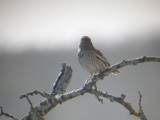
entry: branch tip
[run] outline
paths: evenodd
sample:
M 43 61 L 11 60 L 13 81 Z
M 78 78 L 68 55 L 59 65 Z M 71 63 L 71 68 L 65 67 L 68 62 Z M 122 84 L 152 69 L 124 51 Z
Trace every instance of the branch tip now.
M 1 105 L 0 108 L 0 116 L 2 116 L 4 112 L 3 113 L 3 109 Z
M 121 94 L 121 98 L 124 100 L 126 97 L 126 95 L 125 94 Z
M 142 93 L 141 95 L 140 91 L 138 91 L 139 95 L 139 110 L 142 111 L 142 104 L 141 106 L 142 100 Z

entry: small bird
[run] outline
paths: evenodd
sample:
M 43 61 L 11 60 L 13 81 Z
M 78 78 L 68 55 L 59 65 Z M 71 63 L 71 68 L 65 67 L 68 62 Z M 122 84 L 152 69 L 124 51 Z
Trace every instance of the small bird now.
M 81 40 L 78 51 L 78 60 L 80 64 L 86 71 L 90 73 L 90 75 L 88 79 L 87 79 L 85 83 L 89 82 L 87 81 L 93 76 L 91 75 L 97 74 L 101 72 L 109 67 L 110 67 L 110 63 L 108 61 L 101 52 L 102 51 L 100 51 L 94 47 L 92 43 L 90 38 L 87 36 L 83 36 L 81 39 Z M 115 74 L 116 74 L 120 72 L 120 71 L 117 70 L 112 73 Z

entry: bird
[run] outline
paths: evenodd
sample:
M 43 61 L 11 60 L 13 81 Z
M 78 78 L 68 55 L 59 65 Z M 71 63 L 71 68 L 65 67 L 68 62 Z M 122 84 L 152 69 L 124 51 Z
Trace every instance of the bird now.
M 110 64 L 107 59 L 102 53 L 102 52 L 94 47 L 90 37 L 86 36 L 83 36 L 81 39 L 77 54 L 78 56 L 78 60 L 83 69 L 90 73 L 90 75 L 88 79 L 87 79 L 85 83 L 89 83 L 88 82 L 92 76 L 101 72 L 111 66 L 110 65 Z M 120 72 L 121 71 L 117 70 L 111 73 L 115 74 L 120 73 Z

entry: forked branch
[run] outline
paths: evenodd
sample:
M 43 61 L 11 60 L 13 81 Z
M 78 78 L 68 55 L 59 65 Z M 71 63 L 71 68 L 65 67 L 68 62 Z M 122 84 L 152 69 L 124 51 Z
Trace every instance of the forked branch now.
M 130 103 L 125 101 L 125 94 L 123 94 L 119 97 L 116 97 L 112 95 L 110 95 L 106 92 L 98 91 L 96 86 L 96 82 L 101 79 L 108 75 L 114 71 L 126 66 L 131 65 L 136 65 L 140 63 L 149 62 L 160 62 L 160 58 L 158 57 L 148 57 L 144 56 L 144 57 L 137 58 L 132 60 L 124 60 L 120 63 L 112 66 L 109 68 L 98 74 L 93 76 L 90 82 L 89 82 L 82 87 L 78 89 L 76 89 L 70 92 L 65 93 L 66 90 L 68 85 L 69 85 L 72 75 L 72 68 L 64 63 L 63 65 L 62 63 L 62 69 L 60 73 L 57 78 L 56 82 L 55 82 L 51 93 L 50 94 L 44 93 L 46 92 L 41 92 L 37 90 L 25 94 L 20 96 L 21 100 L 22 98 L 26 98 L 28 101 L 31 107 L 31 108 L 28 114 L 21 119 L 22 120 L 38 120 L 42 119 L 44 115 L 45 115 L 51 110 L 56 107 L 56 105 L 60 104 L 66 101 L 70 100 L 74 98 L 85 94 L 88 93 L 95 95 L 97 99 L 101 102 L 103 102 L 103 101 L 100 97 L 106 98 L 110 100 L 112 102 L 117 102 L 129 111 L 131 115 L 133 115 L 141 119 L 142 120 L 147 120 L 147 119 L 143 112 L 141 103 L 142 101 L 142 96 L 140 92 L 139 93 L 140 96 L 139 101 L 139 110 L 134 110 Z M 38 94 L 45 98 L 40 104 L 34 107 L 28 96 L 31 96 L 36 95 Z M 2 106 L 1 108 L 0 106 L 1 111 L 0 116 L 5 115 L 3 116 L 9 117 L 15 120 L 19 120 L 15 118 L 7 113 L 3 112 Z M 95 87 L 95 89 L 92 88 Z

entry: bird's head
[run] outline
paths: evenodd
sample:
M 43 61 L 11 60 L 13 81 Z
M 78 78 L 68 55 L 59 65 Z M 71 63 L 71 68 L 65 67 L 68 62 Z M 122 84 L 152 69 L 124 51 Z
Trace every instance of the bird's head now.
M 90 38 L 87 36 L 83 36 L 81 39 L 81 41 L 79 47 L 82 49 L 87 49 L 85 50 L 89 49 L 93 49 L 93 45 Z

